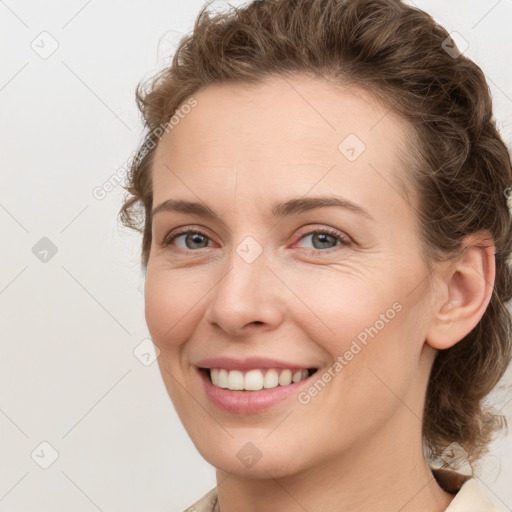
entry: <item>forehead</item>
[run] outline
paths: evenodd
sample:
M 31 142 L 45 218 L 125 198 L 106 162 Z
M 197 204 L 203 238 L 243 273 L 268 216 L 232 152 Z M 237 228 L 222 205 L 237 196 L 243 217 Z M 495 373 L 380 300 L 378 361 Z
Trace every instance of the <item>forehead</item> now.
M 291 187 L 304 194 L 314 186 L 320 189 L 345 188 L 357 196 L 355 200 L 363 200 L 361 189 L 365 185 L 376 194 L 382 193 L 382 187 L 397 187 L 396 177 L 404 172 L 402 158 L 407 150 L 407 136 L 411 129 L 409 124 L 367 92 L 359 88 L 332 84 L 324 80 L 307 77 L 273 78 L 258 84 L 225 83 L 208 86 L 193 96 L 198 104 L 164 135 L 157 147 L 153 168 L 154 205 L 167 198 L 170 188 L 183 187 L 177 181 L 185 175 L 188 182 L 205 191 L 210 187 L 234 186 L 234 180 L 241 179 L 254 194 L 263 193 L 265 189 L 284 190 Z

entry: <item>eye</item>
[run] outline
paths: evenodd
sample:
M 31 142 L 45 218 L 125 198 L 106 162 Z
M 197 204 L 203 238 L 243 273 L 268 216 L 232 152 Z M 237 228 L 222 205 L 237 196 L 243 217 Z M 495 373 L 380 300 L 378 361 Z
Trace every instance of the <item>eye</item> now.
M 346 246 L 350 246 L 351 242 L 348 238 L 337 231 L 326 228 L 319 228 L 308 232 L 300 237 L 300 242 L 310 238 L 313 248 L 309 251 L 315 254 L 325 253 L 339 245 Z
M 177 246 L 183 249 L 188 250 L 199 249 L 207 247 L 209 238 L 208 236 L 201 232 L 196 230 L 188 230 L 179 232 L 167 237 L 162 244 L 164 248 L 171 244 L 177 240 L 183 237 L 184 247 L 176 243 Z
M 314 254 L 325 253 L 340 245 L 345 246 L 350 246 L 351 242 L 348 238 L 337 231 L 326 228 L 319 228 L 307 232 L 300 237 L 299 243 L 309 238 L 313 244 L 313 248 L 302 247 Z M 173 244 L 182 249 L 186 250 L 190 250 L 207 248 L 210 240 L 208 236 L 202 232 L 197 230 L 184 230 L 167 236 L 161 244 L 163 248 Z M 176 242 L 182 238 L 181 244 Z

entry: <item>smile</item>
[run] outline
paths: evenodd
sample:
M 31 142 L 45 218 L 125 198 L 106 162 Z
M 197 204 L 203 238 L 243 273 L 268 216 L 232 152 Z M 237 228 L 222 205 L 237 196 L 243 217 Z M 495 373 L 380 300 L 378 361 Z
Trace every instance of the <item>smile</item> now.
M 274 368 L 260 369 L 256 368 L 244 370 L 196 367 L 197 374 L 202 382 L 206 397 L 213 406 L 227 412 L 237 414 L 254 414 L 261 413 L 281 403 L 287 403 L 316 377 L 312 376 L 319 370 L 315 368 L 301 369 L 296 367 L 292 370 L 288 368 Z
M 301 369 L 293 371 L 289 369 L 252 369 L 247 371 L 233 370 L 218 368 L 206 369 L 209 377 L 213 385 L 217 387 L 234 391 L 258 391 L 264 389 L 271 389 L 280 386 L 287 386 L 293 383 L 299 382 L 307 378 L 315 372 L 315 369 Z

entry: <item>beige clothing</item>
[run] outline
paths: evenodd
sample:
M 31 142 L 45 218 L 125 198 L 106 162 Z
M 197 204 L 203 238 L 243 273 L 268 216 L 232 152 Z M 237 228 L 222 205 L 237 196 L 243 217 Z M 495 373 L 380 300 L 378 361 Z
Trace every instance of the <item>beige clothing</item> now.
M 432 473 L 441 487 L 446 491 L 455 495 L 455 497 L 444 512 L 497 512 L 497 510 L 492 504 L 485 492 L 476 479 L 453 471 L 442 469 L 432 469 Z M 221 512 L 219 506 L 217 495 L 217 487 L 212 489 L 198 501 L 183 512 Z

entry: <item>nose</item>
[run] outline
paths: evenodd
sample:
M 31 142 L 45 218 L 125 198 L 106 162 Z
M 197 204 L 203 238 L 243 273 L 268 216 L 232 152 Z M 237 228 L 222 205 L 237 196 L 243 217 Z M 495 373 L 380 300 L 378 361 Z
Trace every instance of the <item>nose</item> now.
M 253 262 L 241 251 L 239 246 L 232 249 L 224 267 L 222 274 L 211 292 L 209 305 L 205 313 L 206 320 L 216 328 L 233 337 L 241 337 L 260 332 L 269 331 L 275 329 L 282 323 L 284 316 L 284 304 L 279 294 L 282 284 L 272 271 L 267 267 L 268 261 L 264 250 Z

